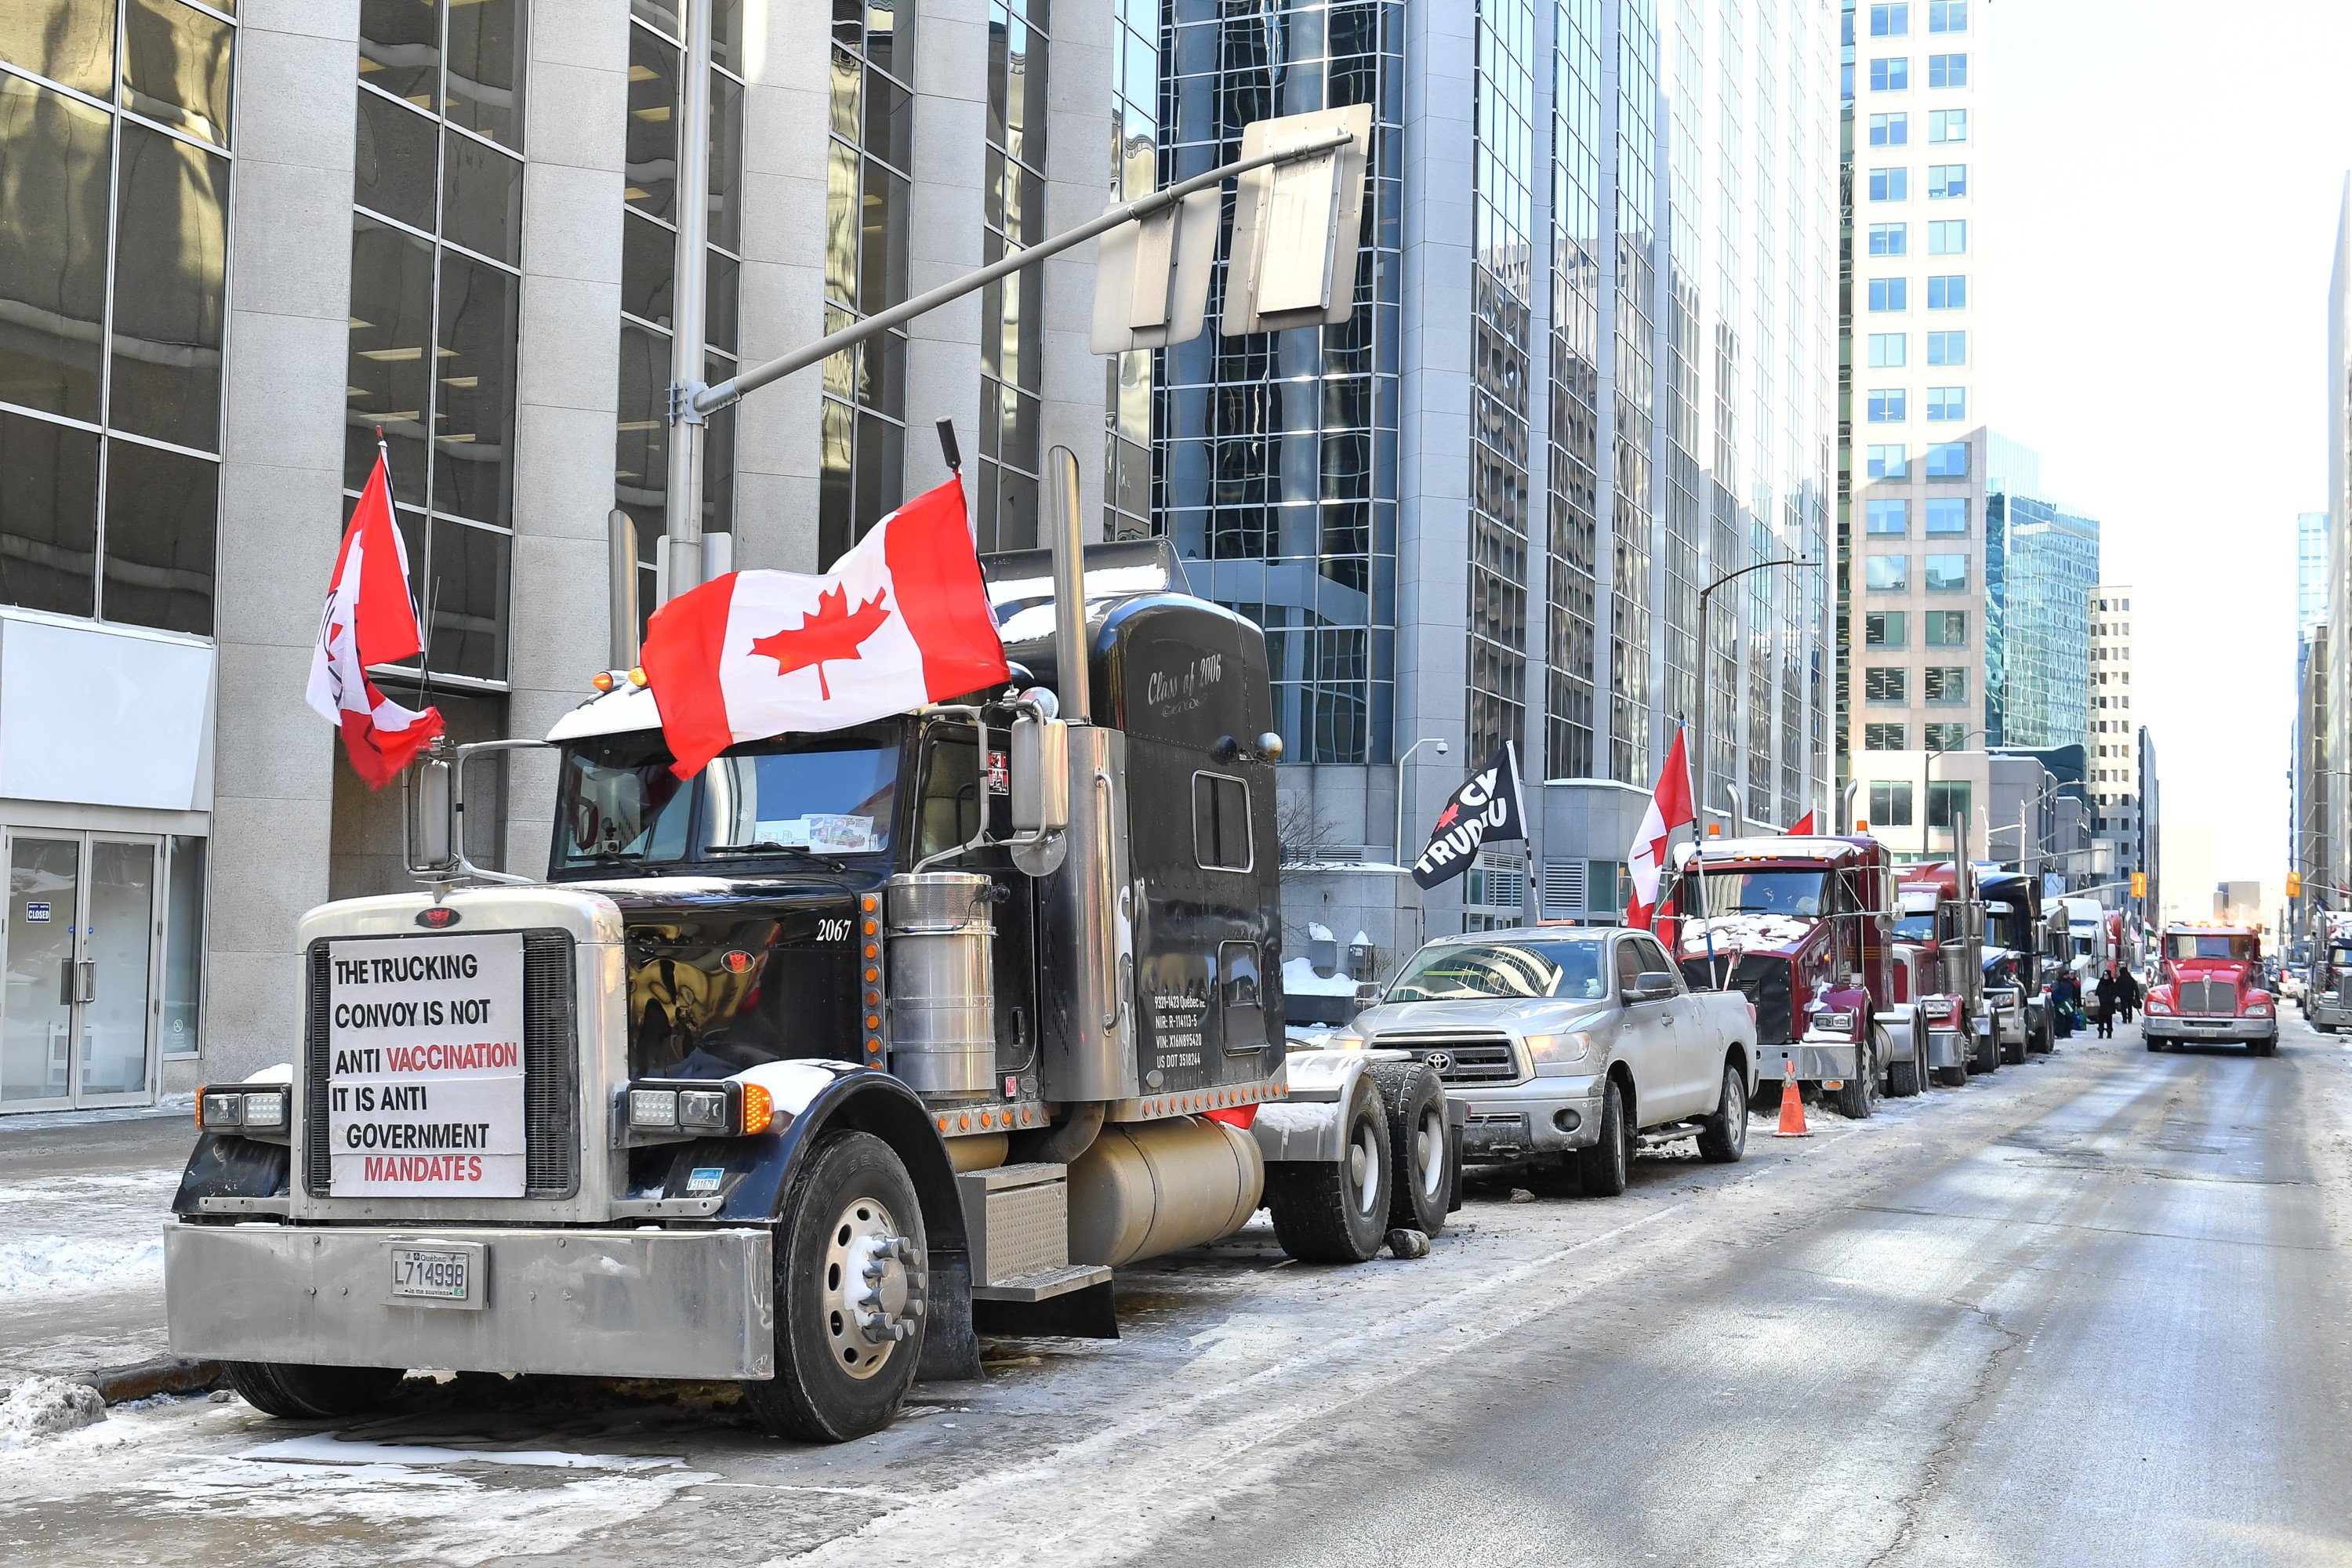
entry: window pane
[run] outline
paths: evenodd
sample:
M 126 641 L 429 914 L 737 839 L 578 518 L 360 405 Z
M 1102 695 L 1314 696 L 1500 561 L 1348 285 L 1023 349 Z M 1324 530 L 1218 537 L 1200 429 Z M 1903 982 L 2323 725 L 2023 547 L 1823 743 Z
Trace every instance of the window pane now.
M 428 110 L 437 109 L 438 40 L 438 0 L 362 0 L 358 67 L 362 80 Z
M 520 147 L 522 128 L 523 8 L 520 0 L 473 0 L 451 7 L 448 24 L 447 115 L 452 122 L 513 147 Z
M 0 7 L 0 58 L 98 97 L 110 97 L 113 82 L 114 5 L 82 0 L 11 0 Z
M 518 281 L 504 271 L 445 250 L 442 258 L 436 376 L 435 459 L 431 503 L 435 510 L 504 525 L 510 521 L 509 464 L 514 411 L 513 373 L 518 332 Z
M 101 612 L 106 619 L 204 636 L 214 635 L 213 586 L 219 468 L 215 463 L 116 438 L 109 441 L 106 494 L 105 581 Z
M 206 839 L 174 836 L 170 841 L 170 865 L 166 903 L 166 936 L 162 1019 L 163 1053 L 167 1056 L 195 1054 L 200 1043 L 202 964 L 205 949 L 204 933 Z
M 713 72 L 711 82 L 709 216 L 708 242 L 730 250 L 739 250 L 741 178 L 740 159 L 743 89 L 737 82 Z
M 908 200 L 908 181 L 869 160 L 864 169 L 857 308 L 869 315 L 906 299 L 906 269 Z
M 232 28 L 224 21 L 173 0 L 129 0 L 125 16 L 123 105 L 132 110 L 218 145 L 227 145 Z
M 708 274 L 706 313 L 706 342 L 711 347 L 730 352 L 737 350 L 739 263 L 712 249 L 707 252 Z M 714 375 L 708 378 L 715 384 L 719 378 Z M 896 339 L 894 334 L 885 333 L 884 337 Z
M 433 521 L 428 658 L 431 669 L 488 679 L 504 679 L 507 590 L 510 540 L 503 533 L 436 518 Z
M 0 400 L 95 422 L 100 409 L 100 351 L 106 265 L 110 116 L 16 77 L 0 76 Z
M 354 203 L 427 232 L 435 226 L 436 130 L 428 119 L 371 93 L 359 92 L 354 176 Z
M 444 132 L 442 237 L 510 264 L 518 264 L 522 187 L 522 163 L 464 136 Z
M 432 247 L 428 244 L 362 216 L 355 217 L 352 277 L 351 353 L 347 372 L 346 489 L 362 488 L 376 460 L 374 426 L 381 425 L 391 447 L 394 499 L 419 505 L 425 500 L 425 438 L 428 381 L 425 350 L 431 331 Z
M 673 273 L 677 237 L 675 231 L 633 213 L 624 215 L 623 310 L 665 328 L 671 322 Z
M 670 339 L 625 321 L 621 328 L 615 478 L 619 504 L 627 509 L 646 508 L 657 518 L 664 503 L 667 485 L 667 442 L 662 410 L 670 369 Z
M 0 411 L 0 603 L 82 616 L 95 614 L 93 574 L 96 538 L 99 439 L 97 435 Z
M 670 221 L 675 219 L 676 141 L 675 117 L 678 101 L 679 50 L 663 43 L 642 28 L 630 28 L 631 58 L 625 159 L 625 198 L 629 205 Z
M 122 129 L 119 234 L 116 261 L 110 421 L 118 427 L 205 451 L 218 450 L 228 170 L 226 159 L 136 125 Z

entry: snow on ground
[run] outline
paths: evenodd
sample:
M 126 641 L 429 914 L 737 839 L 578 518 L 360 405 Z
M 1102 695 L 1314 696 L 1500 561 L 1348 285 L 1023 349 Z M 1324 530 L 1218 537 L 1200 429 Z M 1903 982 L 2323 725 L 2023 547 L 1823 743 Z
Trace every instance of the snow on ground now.
M 118 1173 L 70 1175 L 16 1182 L 0 1187 L 0 1305 L 29 1299 L 161 1286 L 163 1228 L 180 1173 L 177 1170 L 150 1170 Z
M 12 1448 L 27 1440 L 73 1430 L 104 1419 L 104 1402 L 95 1388 L 52 1377 L 34 1377 L 16 1386 L 0 1406 L 0 1452 Z

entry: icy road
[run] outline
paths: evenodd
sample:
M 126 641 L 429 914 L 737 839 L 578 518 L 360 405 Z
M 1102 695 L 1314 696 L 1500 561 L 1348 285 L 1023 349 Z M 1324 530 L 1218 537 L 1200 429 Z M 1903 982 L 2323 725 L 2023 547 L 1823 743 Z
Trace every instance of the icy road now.
M 116 1407 L 97 1426 L 1 1442 L 0 1561 L 50 1563 L 1310 1563 L 2295 1564 L 2352 1562 L 2352 1050 L 2288 1018 L 2281 1057 L 2145 1054 L 2136 1029 L 1849 1123 L 1822 1114 L 1809 1142 L 1773 1143 L 1760 1120 L 1741 1166 L 1645 1157 L 1623 1199 L 1589 1202 L 1537 1181 L 1532 1202 L 1480 1191 L 1429 1259 L 1340 1271 L 1284 1263 L 1266 1231 L 1120 1278 L 1124 1341 L 997 1342 L 984 1384 L 926 1386 L 896 1428 L 838 1449 L 778 1447 L 724 1405 L 588 1384 L 417 1380 L 390 1416 L 330 1429 L 281 1424 L 205 1397 Z M 142 1258 L 89 1259 L 29 1246 L 12 1256 L 54 1331 L 78 1302 L 151 1299 Z M 137 1182 L 91 1186 L 112 1236 Z M 89 1292 L 57 1289 L 71 1271 L 105 1281 Z

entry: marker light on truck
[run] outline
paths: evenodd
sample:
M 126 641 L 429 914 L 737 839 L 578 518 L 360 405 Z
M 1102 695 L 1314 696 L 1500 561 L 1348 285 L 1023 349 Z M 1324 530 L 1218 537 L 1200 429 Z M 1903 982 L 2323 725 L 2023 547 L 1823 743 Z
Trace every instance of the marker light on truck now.
M 620 1131 L 623 1143 L 638 1144 L 684 1141 L 697 1138 L 750 1136 L 767 1131 L 774 1121 L 773 1095 L 763 1086 L 737 1079 L 711 1081 L 678 1080 L 641 1082 L 629 1087 L 622 1102 L 625 1113 Z
M 200 1088 L 196 1099 L 196 1120 L 199 1130 L 222 1136 L 240 1136 L 284 1143 L 289 1139 L 290 1117 L 290 1086 L 251 1087 L 233 1084 Z

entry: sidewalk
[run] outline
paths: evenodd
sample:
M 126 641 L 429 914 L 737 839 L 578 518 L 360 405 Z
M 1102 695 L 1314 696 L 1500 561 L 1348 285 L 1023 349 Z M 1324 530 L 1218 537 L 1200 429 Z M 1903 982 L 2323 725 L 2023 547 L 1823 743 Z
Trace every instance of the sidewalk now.
M 30 1373 L 66 1374 L 160 1358 L 167 1353 L 162 1259 L 162 1226 L 196 1131 L 188 1108 L 164 1113 L 0 1119 L 0 1389 Z

